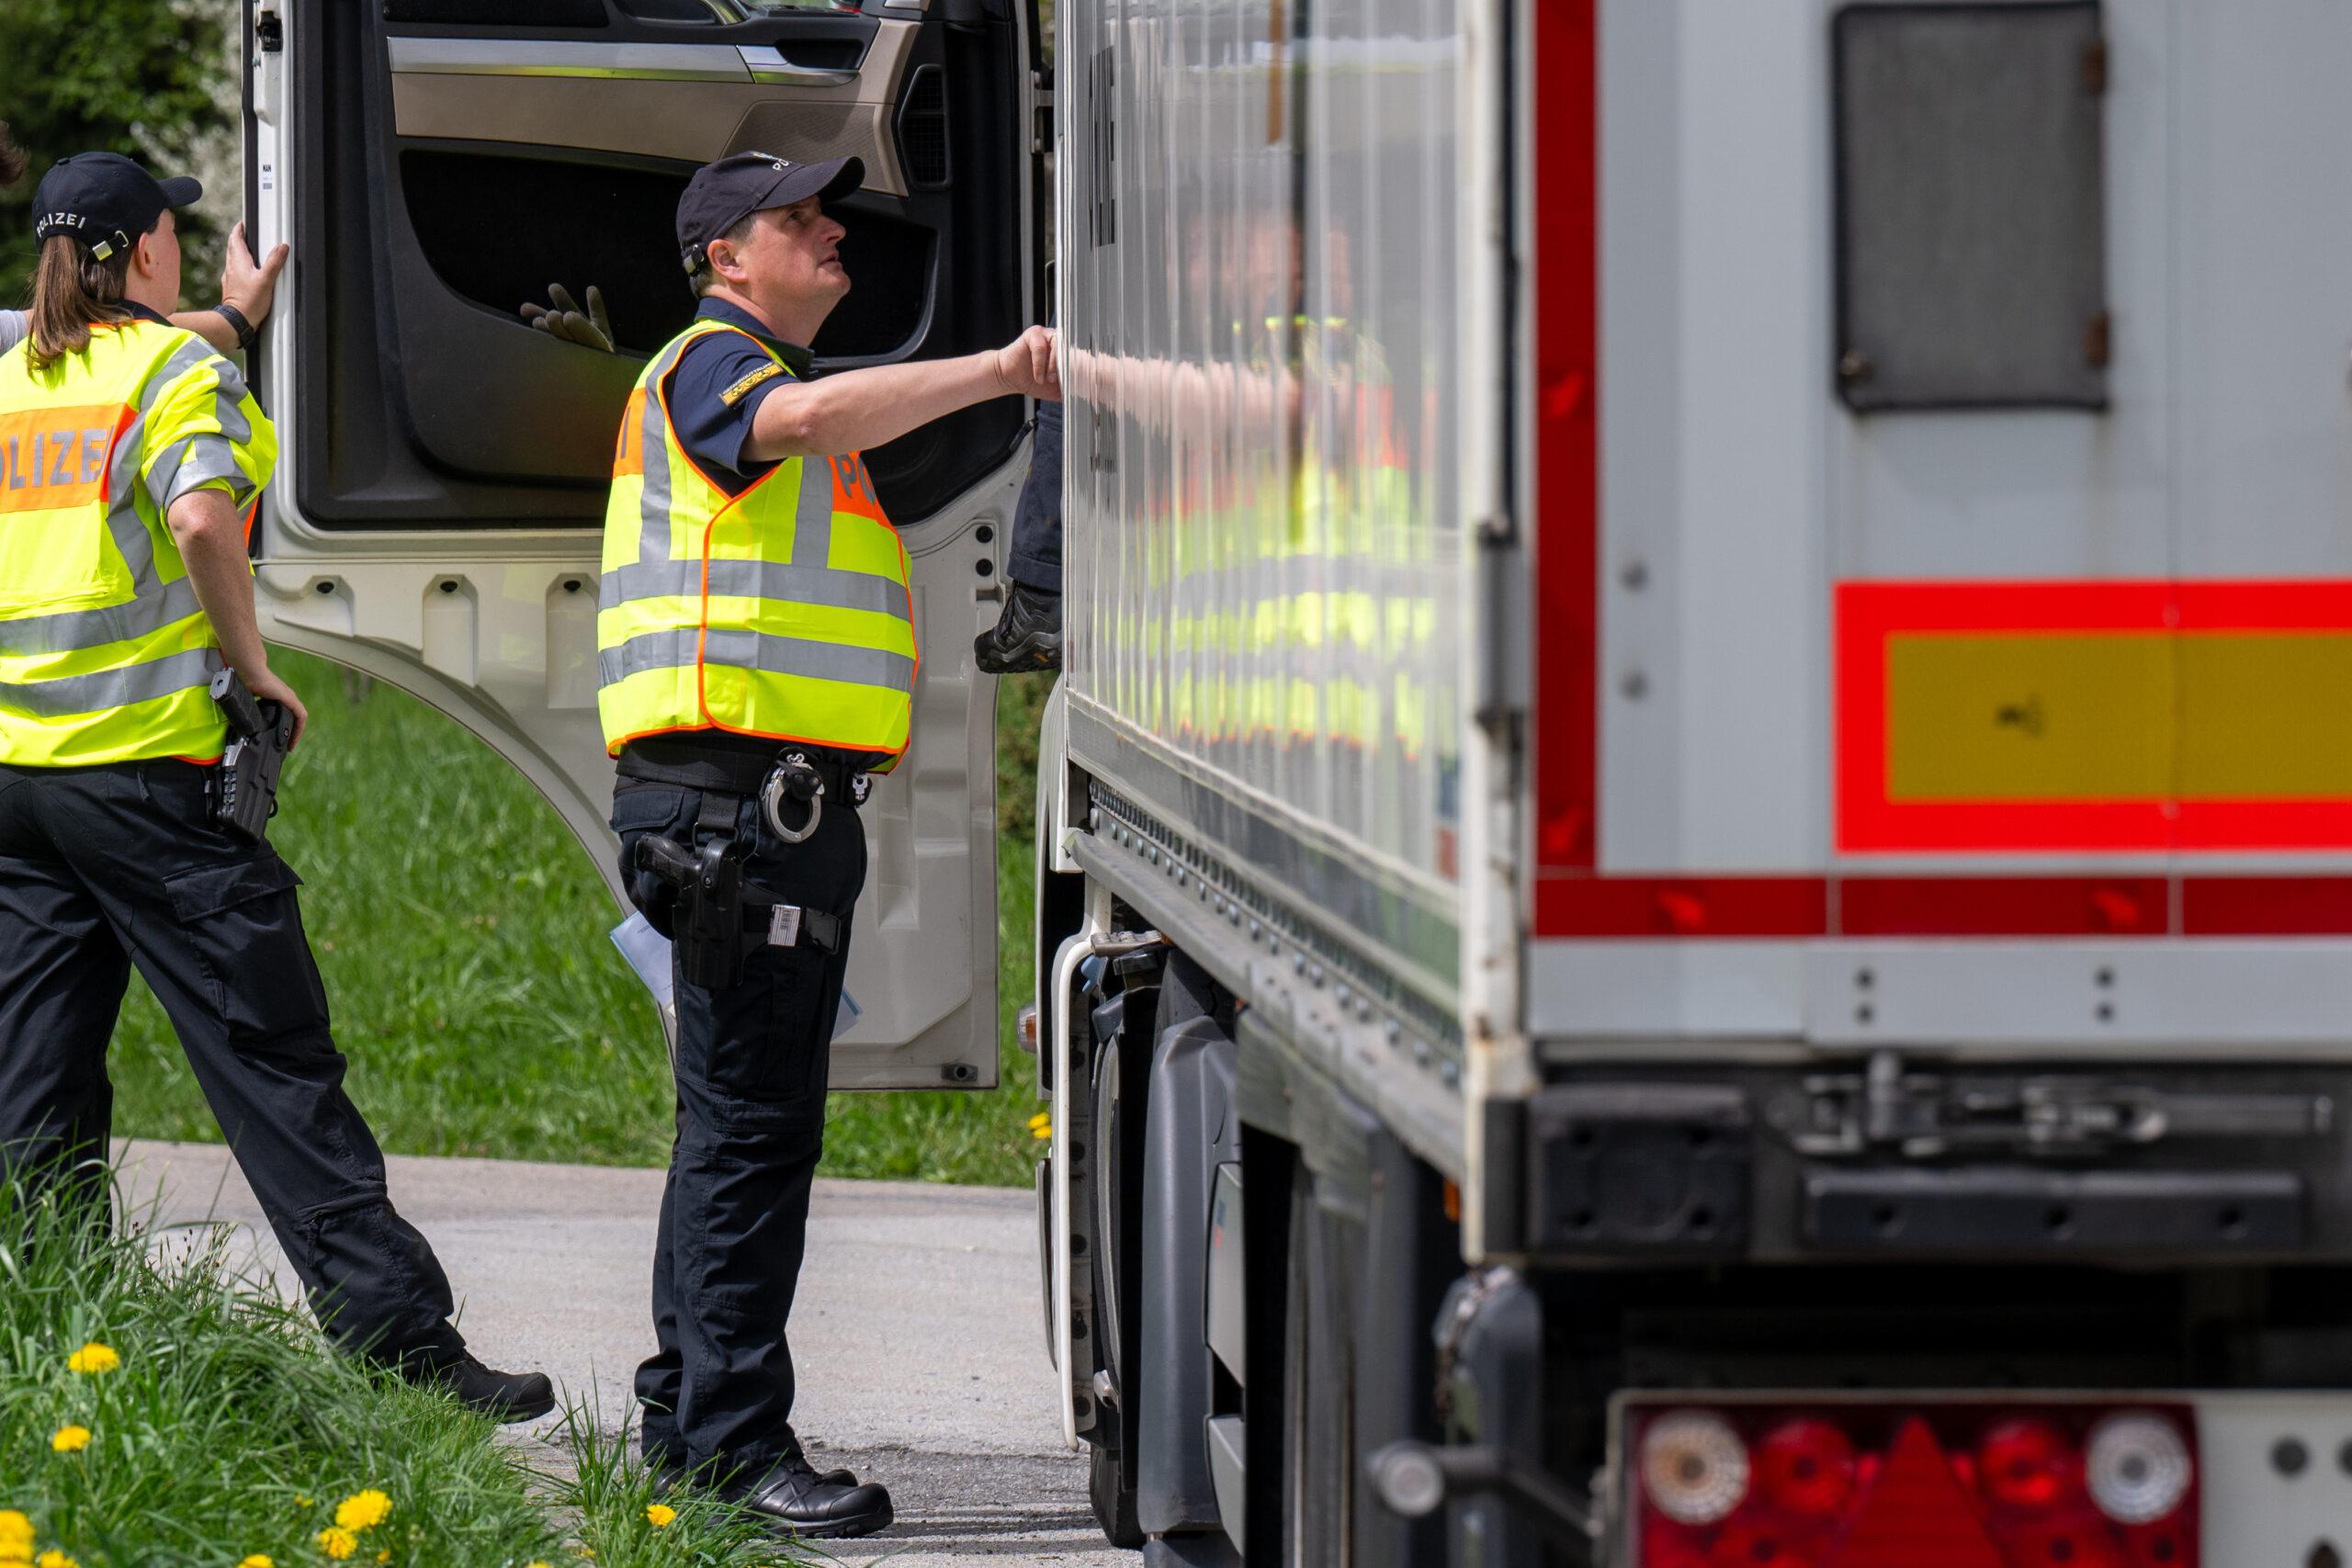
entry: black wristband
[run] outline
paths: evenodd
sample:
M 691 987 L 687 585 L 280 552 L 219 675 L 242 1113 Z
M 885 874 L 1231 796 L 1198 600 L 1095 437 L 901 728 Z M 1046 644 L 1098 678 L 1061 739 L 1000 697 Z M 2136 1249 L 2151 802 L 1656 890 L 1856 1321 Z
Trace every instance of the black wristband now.
M 215 308 L 216 313 L 221 316 L 235 334 L 237 345 L 241 350 L 249 349 L 257 337 L 257 328 L 234 306 L 224 301 Z

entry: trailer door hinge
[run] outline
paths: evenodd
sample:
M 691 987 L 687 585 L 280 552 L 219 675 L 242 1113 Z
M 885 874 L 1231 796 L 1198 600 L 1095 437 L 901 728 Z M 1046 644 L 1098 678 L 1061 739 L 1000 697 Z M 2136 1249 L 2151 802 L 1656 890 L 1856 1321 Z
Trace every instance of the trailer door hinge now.
M 1530 605 L 1524 545 L 1513 517 L 1506 513 L 1483 518 L 1476 526 L 1476 604 L 1478 688 L 1474 694 L 1473 710 L 1479 724 L 1499 738 L 1508 737 L 1529 702 Z

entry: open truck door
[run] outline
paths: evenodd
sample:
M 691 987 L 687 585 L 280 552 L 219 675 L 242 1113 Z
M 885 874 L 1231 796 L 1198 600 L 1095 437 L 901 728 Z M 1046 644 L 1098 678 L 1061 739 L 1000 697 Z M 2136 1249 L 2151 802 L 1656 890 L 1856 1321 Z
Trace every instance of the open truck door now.
M 619 896 L 615 838 L 606 824 L 614 773 L 596 716 L 598 562 L 611 454 L 624 403 L 647 357 L 689 321 L 695 304 L 676 261 L 674 205 L 695 166 L 752 148 L 803 161 L 857 154 L 867 185 L 841 206 L 853 291 L 812 345 L 820 369 L 962 354 L 1007 341 L 1035 317 L 1034 28 L 1015 0 L 869 0 L 863 7 L 744 0 L 283 0 L 248 6 L 247 209 L 257 246 L 289 241 L 293 258 L 252 368 L 284 445 L 254 537 L 261 628 L 270 640 L 324 655 L 413 694 L 469 728 L 519 768 L 556 807 Z M 1012 507 L 1026 456 L 1027 409 L 1004 399 L 970 408 L 865 455 L 911 558 L 922 659 L 910 750 L 863 808 L 871 860 L 847 987 L 863 1013 L 834 1046 L 835 1088 L 992 1087 L 997 1080 L 992 681 L 973 667 L 971 639 L 995 617 Z M 602 290 L 619 350 L 607 355 L 531 329 L 517 311 L 553 284 Z

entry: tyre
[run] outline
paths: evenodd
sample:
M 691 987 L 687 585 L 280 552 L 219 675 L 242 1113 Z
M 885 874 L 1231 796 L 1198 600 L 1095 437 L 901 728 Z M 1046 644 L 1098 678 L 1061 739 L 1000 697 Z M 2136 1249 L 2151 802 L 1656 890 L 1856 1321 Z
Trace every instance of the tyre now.
M 1282 1562 L 1284 1568 L 1339 1568 L 1347 1559 L 1356 1478 L 1353 1450 L 1352 1334 L 1340 1283 L 1345 1277 L 1349 1232 L 1314 1201 L 1313 1177 L 1301 1163 L 1294 1166 L 1284 1316 L 1282 1480 Z
M 1123 1467 L 1120 1455 L 1105 1446 L 1088 1445 L 1090 1467 L 1089 1495 L 1094 1516 L 1105 1538 L 1113 1546 L 1126 1550 L 1140 1550 L 1146 1539 L 1137 1522 L 1136 1491 Z

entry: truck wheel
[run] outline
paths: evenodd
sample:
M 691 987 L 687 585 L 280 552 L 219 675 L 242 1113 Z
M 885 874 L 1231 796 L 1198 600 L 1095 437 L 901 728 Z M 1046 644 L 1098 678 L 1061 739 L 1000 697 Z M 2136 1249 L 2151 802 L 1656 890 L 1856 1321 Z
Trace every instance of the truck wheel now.
M 1312 1175 L 1302 1163 L 1294 1166 L 1284 1324 L 1283 1426 L 1283 1562 L 1285 1568 L 1336 1568 L 1342 1561 L 1345 1522 L 1353 1513 L 1351 1326 L 1340 1304 L 1338 1272 L 1342 1264 L 1339 1229 L 1314 1200 Z

